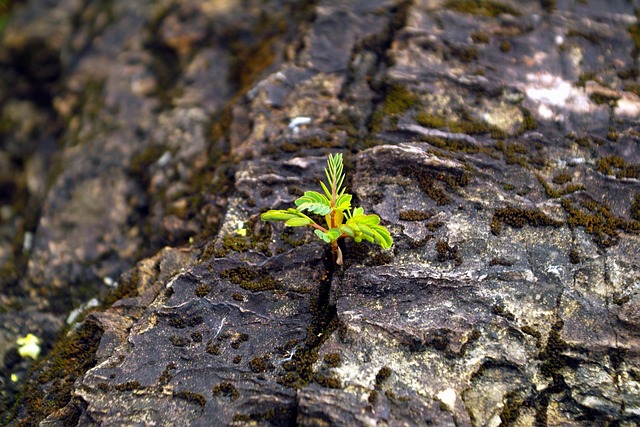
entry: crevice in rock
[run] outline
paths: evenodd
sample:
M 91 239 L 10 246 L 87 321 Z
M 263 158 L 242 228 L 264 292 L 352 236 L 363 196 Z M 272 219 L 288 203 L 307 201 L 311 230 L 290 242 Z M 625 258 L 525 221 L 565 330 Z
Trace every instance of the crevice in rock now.
M 313 318 L 307 329 L 307 338 L 300 350 L 296 352 L 290 363 L 284 366 L 287 372 L 278 379 L 279 384 L 298 389 L 303 387 L 316 379 L 313 369 L 313 364 L 318 360 L 318 351 L 322 345 L 339 326 L 336 307 L 331 300 L 331 287 L 333 275 L 337 273 L 336 268 L 332 260 L 333 256 L 331 249 L 327 246 L 324 259 L 326 273 L 318 287 L 316 294 L 311 296 L 311 309 Z

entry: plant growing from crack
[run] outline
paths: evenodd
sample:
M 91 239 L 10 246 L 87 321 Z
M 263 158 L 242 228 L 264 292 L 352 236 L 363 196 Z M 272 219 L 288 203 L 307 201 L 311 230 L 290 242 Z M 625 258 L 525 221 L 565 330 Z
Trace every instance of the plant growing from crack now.
M 314 191 L 307 191 L 295 201 L 296 208 L 291 208 L 284 210 L 269 210 L 261 215 L 262 221 L 285 221 L 285 226 L 292 227 L 308 226 L 314 228 L 314 232 L 318 237 L 331 245 L 334 261 L 338 265 L 342 265 L 343 260 L 338 240 L 344 237 L 351 237 L 358 243 L 364 240 L 378 244 L 386 250 L 392 246 L 393 240 L 388 230 L 380 224 L 380 216 L 373 214 L 365 214 L 362 207 L 351 208 L 352 195 L 347 193 L 343 184 L 345 176 L 343 170 L 342 154 L 329 155 L 325 170 L 328 183 L 320 182 L 324 194 Z M 318 224 L 311 218 L 302 212 L 307 211 L 315 214 L 324 216 L 326 227 Z

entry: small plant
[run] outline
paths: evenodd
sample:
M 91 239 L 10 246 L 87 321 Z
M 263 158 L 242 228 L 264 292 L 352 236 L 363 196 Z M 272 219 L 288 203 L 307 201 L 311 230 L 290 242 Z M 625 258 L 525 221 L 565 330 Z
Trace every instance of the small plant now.
M 380 225 L 380 219 L 378 215 L 372 214 L 366 215 L 361 207 L 351 209 L 351 203 L 352 195 L 347 193 L 343 184 L 345 176 L 343 172 L 342 154 L 330 155 L 325 170 L 327 184 L 320 182 L 324 194 L 314 191 L 307 191 L 295 201 L 296 208 L 291 208 L 284 210 L 269 210 L 261 215 L 262 221 L 284 221 L 286 226 L 291 227 L 308 226 L 313 227 L 316 235 L 325 242 L 330 243 L 336 264 L 342 265 L 342 254 L 338 244 L 338 239 L 349 236 L 359 243 L 363 240 L 378 244 L 385 249 L 390 248 L 393 242 L 390 233 L 385 227 Z M 302 212 L 307 211 L 325 217 L 326 227 L 321 226 Z

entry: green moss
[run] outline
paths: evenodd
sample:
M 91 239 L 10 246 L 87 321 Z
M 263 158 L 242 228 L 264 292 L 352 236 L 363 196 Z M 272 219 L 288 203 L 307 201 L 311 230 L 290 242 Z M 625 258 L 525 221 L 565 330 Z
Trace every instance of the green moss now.
M 51 413 L 65 406 L 71 400 L 74 383 L 77 378 L 82 375 L 96 364 L 95 354 L 98 348 L 103 331 L 95 320 L 89 319 L 83 322 L 75 331 L 63 330 L 50 353 L 40 358 L 32 368 L 31 377 L 23 387 L 12 410 L 0 415 L 1 424 L 36 425 Z
M 530 130 L 534 130 L 538 128 L 538 124 L 535 118 L 531 112 L 527 109 L 523 108 L 522 111 L 524 120 L 523 123 L 521 130 L 522 132 Z
M 425 220 L 431 218 L 434 214 L 428 211 L 422 211 L 410 209 L 410 210 L 403 211 L 399 212 L 399 219 L 405 221 L 420 221 Z
M 560 376 L 560 370 L 567 365 L 568 358 L 562 354 L 569 348 L 566 342 L 560 337 L 560 332 L 565 324 L 560 320 L 553 325 L 549 333 L 549 336 L 545 348 L 539 353 L 538 358 L 543 362 L 540 370 L 543 375 L 549 377 L 553 377 Z
M 236 301 L 240 302 L 244 302 L 246 301 L 246 297 L 242 294 L 238 293 L 232 293 L 232 298 Z
M 549 13 L 551 13 L 556 10 L 556 0 L 540 0 L 541 5 L 543 9 Z
M 495 145 L 495 149 L 503 154 L 504 159 L 507 164 L 517 164 L 524 167 L 528 167 L 528 161 L 525 155 L 529 153 L 528 152 L 527 148 L 523 145 L 519 143 L 507 143 L 503 141 L 497 141 Z
M 437 259 L 440 262 L 445 262 L 449 260 L 453 260 L 456 266 L 462 265 L 462 258 L 458 248 L 449 246 L 448 242 L 441 240 L 436 243 L 436 247 Z
M 623 89 L 628 92 L 631 92 L 638 96 L 640 96 L 640 84 L 625 84 Z
M 567 224 L 571 227 L 584 227 L 585 231 L 592 236 L 593 241 L 601 248 L 607 248 L 613 246 L 618 242 L 619 236 L 618 230 L 622 230 L 631 233 L 640 234 L 640 222 L 635 220 L 627 221 L 613 215 L 608 207 L 593 200 L 585 200 L 580 203 L 581 209 L 574 206 L 573 202 L 566 199 L 562 201 L 562 205 L 568 215 Z
M 213 344 L 212 340 L 209 340 L 206 347 L 206 352 L 212 355 L 219 355 L 220 353 L 220 349 L 218 345 L 217 344 Z
M 167 385 L 171 380 L 173 377 L 173 373 L 172 375 L 171 371 L 176 369 L 177 365 L 173 362 L 168 363 L 165 368 L 161 374 L 158 380 L 158 385 L 161 386 Z
M 507 53 L 511 51 L 512 47 L 511 48 L 511 43 L 507 40 L 503 40 L 500 44 L 500 46 L 499 47 L 502 52 Z
M 615 173 L 616 178 L 631 178 L 640 179 L 640 167 L 637 165 L 628 165 L 622 157 L 614 155 L 611 155 L 600 158 L 597 163 L 596 169 L 597 171 L 606 175 L 612 175 Z
M 266 355 L 261 357 L 255 357 L 251 359 L 249 363 L 249 367 L 253 373 L 263 373 L 272 368 L 272 366 L 269 362 L 269 359 Z
M 640 25 L 638 22 L 627 27 L 628 32 L 630 35 L 634 45 L 634 48 L 636 52 L 640 50 Z
M 527 225 L 536 227 L 543 226 L 548 226 L 557 227 L 563 224 L 552 219 L 537 209 L 528 209 L 508 207 L 496 209 L 491 224 L 491 230 L 494 235 L 498 235 L 501 233 L 503 224 L 506 224 L 514 228 L 521 228 Z
M 248 341 L 249 336 L 245 333 L 242 333 L 235 336 L 231 343 L 231 347 L 235 349 L 239 349 L 240 345 L 243 343 Z
M 583 72 L 578 76 L 578 80 L 575 84 L 576 86 L 585 88 L 587 80 L 588 81 L 596 81 L 596 74 L 593 72 Z
M 173 395 L 175 397 L 186 401 L 190 403 L 198 405 L 204 407 L 206 404 L 206 398 L 201 394 L 188 391 L 182 391 L 178 392 L 174 392 Z
M 579 37 L 583 38 L 593 44 L 596 45 L 600 43 L 601 39 L 599 35 L 593 32 L 585 31 L 586 30 L 572 28 L 567 31 L 567 37 Z
M 633 220 L 640 221 L 640 192 L 637 192 L 632 202 L 631 203 L 630 215 Z
M 504 400 L 504 404 L 503 409 L 500 415 L 501 425 L 510 426 L 515 424 L 520 415 L 520 408 L 522 407 L 524 400 L 517 391 L 511 391 L 505 395 Z
M 479 53 L 478 49 L 474 46 L 451 46 L 450 49 L 451 55 L 459 59 L 463 63 L 468 64 L 475 61 L 479 60 Z
M 608 105 L 613 107 L 617 105 L 617 102 L 620 98 L 620 96 L 606 94 L 601 92 L 592 92 L 589 96 L 596 104 L 601 105 Z
M 490 266 L 500 265 L 503 266 L 513 266 L 514 262 L 504 258 L 493 258 L 489 263 Z
M 195 292 L 194 292 L 196 296 L 201 297 L 201 298 L 207 296 L 213 288 L 211 285 L 207 285 L 201 284 L 196 287 Z
M 314 379 L 314 381 L 323 387 L 327 388 L 338 389 L 342 388 L 342 385 L 339 379 L 331 377 L 327 377 L 320 375 L 316 375 Z
M 540 341 L 542 337 L 541 333 L 532 327 L 528 325 L 525 325 L 521 327 L 522 332 L 533 337 L 537 339 L 538 343 Z
M 508 183 L 506 183 L 503 185 L 503 189 L 506 191 L 511 191 L 515 190 L 516 187 L 512 184 Z
M 441 149 L 446 150 L 453 152 L 461 152 L 469 154 L 475 153 L 479 151 L 479 148 L 472 143 L 468 141 L 460 139 L 448 139 L 432 136 L 422 135 L 419 140 L 427 143 Z
M 509 5 L 489 0 L 478 1 L 476 0 L 449 0 L 444 3 L 443 7 L 462 13 L 490 17 L 496 17 L 501 14 L 510 14 L 514 16 L 520 16 L 521 14 L 518 10 Z
M 144 388 L 140 383 L 139 381 L 130 381 L 114 386 L 113 388 L 118 391 L 128 391 L 139 390 Z
M 472 33 L 471 34 L 471 38 L 474 43 L 488 44 L 490 41 L 490 36 L 488 33 L 480 31 L 476 31 Z
M 504 306 L 499 304 L 494 304 L 491 309 L 492 313 L 498 316 L 506 318 L 507 320 L 514 321 L 515 319 L 515 315 L 507 310 L 506 310 Z
M 414 94 L 408 91 L 404 86 L 397 84 L 393 84 L 389 89 L 386 96 L 384 106 L 384 113 L 388 115 L 401 115 L 409 109 L 415 106 L 419 102 L 419 98 Z
M 264 271 L 260 269 L 253 269 L 241 266 L 231 269 L 222 271 L 220 274 L 221 277 L 227 279 L 232 283 L 250 291 L 264 291 L 276 289 L 278 288 L 278 283 Z
M 375 380 L 375 385 L 377 386 L 381 386 L 383 382 L 387 380 L 391 375 L 392 371 L 389 367 L 385 366 L 384 367 L 380 369 L 376 375 Z
M 240 394 L 234 385 L 229 382 L 224 381 L 217 385 L 212 388 L 212 392 L 213 396 L 218 397 L 223 397 L 227 398 L 232 401 L 237 400 L 240 396 Z
M 537 179 L 544 188 L 547 197 L 552 198 L 560 198 L 560 197 L 574 192 L 586 190 L 586 187 L 580 184 L 574 184 L 568 185 L 560 190 L 556 190 L 550 185 L 546 181 L 541 175 L 536 175 Z M 562 178 L 559 179 L 562 180 Z
M 450 172 L 430 170 L 412 165 L 404 165 L 399 172 L 403 175 L 417 180 L 420 187 L 425 194 L 430 198 L 435 201 L 437 205 L 445 205 L 451 203 L 452 199 L 447 195 L 442 187 L 438 182 L 444 183 L 449 188 L 456 188 L 465 186 L 470 182 L 470 178 L 468 172 Z
M 170 326 L 179 329 L 183 329 L 187 327 L 194 327 L 198 325 L 203 323 L 203 319 L 202 316 L 198 316 L 184 317 L 180 315 L 174 315 L 170 317 L 168 322 Z
M 562 185 L 572 181 L 573 177 L 571 174 L 564 172 L 555 175 L 552 180 L 553 183 L 558 185 Z
M 189 344 L 189 340 L 183 337 L 181 337 L 177 335 L 172 335 L 169 339 L 174 346 L 179 347 L 184 347 L 188 345 Z
M 431 128 L 438 128 L 445 127 L 447 123 L 446 124 L 446 119 L 440 116 L 432 114 L 427 113 L 423 111 L 416 114 L 414 118 L 418 124 L 424 127 Z
M 610 126 L 608 130 L 607 137 L 608 140 L 616 142 L 619 138 L 619 134 L 615 127 L 611 126 Z
M 581 261 L 581 257 L 579 253 L 575 248 L 571 248 L 569 252 L 569 259 L 572 264 L 579 264 Z
M 430 232 L 434 232 L 438 229 L 442 227 L 444 224 L 443 222 L 439 221 L 432 221 L 434 222 L 429 222 L 425 224 L 425 226 Z
M 283 232 L 280 234 L 280 238 L 286 243 L 290 246 L 295 248 L 304 244 L 307 240 L 306 236 L 301 237 L 297 238 L 295 237 L 298 232 L 292 227 L 285 227 Z
M 341 356 L 337 353 L 328 353 L 324 355 L 323 360 L 325 364 L 329 367 L 334 368 L 340 365 L 341 361 Z
M 250 246 L 245 237 L 239 236 L 235 236 L 231 234 L 227 234 L 223 239 L 223 246 L 224 250 L 228 252 L 231 251 L 240 252 L 244 252 L 248 250 Z

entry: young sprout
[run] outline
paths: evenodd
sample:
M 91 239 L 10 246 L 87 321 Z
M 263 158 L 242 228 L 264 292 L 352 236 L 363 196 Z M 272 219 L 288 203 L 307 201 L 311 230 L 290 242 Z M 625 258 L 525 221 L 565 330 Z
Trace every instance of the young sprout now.
M 318 237 L 331 245 L 334 260 L 337 265 L 342 265 L 342 254 L 338 244 L 338 239 L 349 236 L 359 243 L 363 240 L 378 244 L 386 250 L 392 246 L 393 240 L 388 230 L 380 224 L 380 217 L 374 214 L 365 215 L 362 207 L 351 209 L 351 203 L 352 195 L 347 193 L 343 184 L 345 176 L 343 172 L 342 154 L 330 155 L 325 170 L 327 183 L 319 181 L 324 194 L 314 191 L 307 191 L 295 201 L 296 208 L 291 208 L 284 210 L 269 210 L 261 215 L 262 221 L 284 221 L 286 226 L 291 227 L 308 226 L 314 228 L 314 232 Z M 327 226 L 320 225 L 302 212 L 307 211 L 324 217 Z

